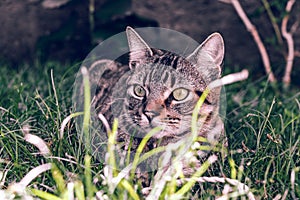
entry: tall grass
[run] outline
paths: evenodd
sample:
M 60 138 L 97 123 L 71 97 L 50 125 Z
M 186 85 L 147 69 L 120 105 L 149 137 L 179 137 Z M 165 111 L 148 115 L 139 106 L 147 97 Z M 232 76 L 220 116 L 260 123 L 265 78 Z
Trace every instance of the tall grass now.
M 297 90 L 286 93 L 282 93 L 279 86 L 270 86 L 264 79 L 254 83 L 250 81 L 231 85 L 226 88 L 228 103 L 227 107 L 226 132 L 229 142 L 228 155 L 222 158 L 215 156 L 216 152 L 204 162 L 191 178 L 183 177 L 180 168 L 180 164 L 174 165 L 178 168 L 169 168 L 165 171 L 158 171 L 152 181 L 151 188 L 142 189 L 135 179 L 134 172 L 139 162 L 155 152 L 138 156 L 129 167 L 132 171 L 131 175 L 127 176 L 124 172 L 129 173 L 127 169 L 119 171 L 112 168 L 117 162 L 113 156 L 113 151 L 109 149 L 110 154 L 108 166 L 99 162 L 90 156 L 90 152 L 84 150 L 83 142 L 78 140 L 78 135 L 75 128 L 73 118 L 83 113 L 73 113 L 71 106 L 72 85 L 74 81 L 74 72 L 78 71 L 78 66 L 66 67 L 53 63 L 48 63 L 44 66 L 39 65 L 34 68 L 27 67 L 20 71 L 13 71 L 3 66 L 0 70 L 0 195 L 6 199 L 39 197 L 46 199 L 69 199 L 73 197 L 79 199 L 145 199 L 144 193 L 148 193 L 148 199 L 198 199 L 217 198 L 222 199 L 249 198 L 250 191 L 258 199 L 262 198 L 271 199 L 295 199 L 300 197 L 299 183 L 300 149 L 300 111 L 299 94 Z M 51 153 L 44 156 L 35 145 L 29 143 L 24 140 L 24 127 L 29 127 L 28 133 L 37 136 L 43 140 Z M 23 188 L 16 184 L 22 182 L 31 169 L 40 174 L 35 177 Z M 161 162 L 177 162 L 175 151 L 181 151 L 170 147 L 163 149 L 175 157 L 165 157 Z M 111 129 L 109 146 L 112 150 L 117 126 L 117 120 Z M 189 153 L 185 153 L 186 159 L 193 159 L 193 152 L 200 148 L 197 144 L 191 146 Z

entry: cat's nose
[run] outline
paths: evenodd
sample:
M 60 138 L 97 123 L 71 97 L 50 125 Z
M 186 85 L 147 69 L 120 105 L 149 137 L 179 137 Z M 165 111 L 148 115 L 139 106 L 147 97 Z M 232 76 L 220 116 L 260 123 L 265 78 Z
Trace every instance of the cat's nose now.
M 164 107 L 164 105 L 160 102 L 154 101 L 156 102 L 147 103 L 146 108 L 145 106 L 145 111 L 148 112 L 157 113 L 159 114 Z
M 149 102 L 146 106 L 144 112 L 146 116 L 147 116 L 150 121 L 155 117 L 160 115 L 162 110 L 164 107 L 161 103 L 157 102 L 151 102 L 151 103 Z

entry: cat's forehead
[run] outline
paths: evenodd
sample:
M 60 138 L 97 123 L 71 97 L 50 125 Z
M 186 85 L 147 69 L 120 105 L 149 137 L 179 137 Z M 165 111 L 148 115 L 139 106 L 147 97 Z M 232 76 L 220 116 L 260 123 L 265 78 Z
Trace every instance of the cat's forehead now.
M 143 66 L 140 66 L 137 70 L 133 71 L 129 81 L 128 84 L 130 85 L 137 84 L 150 87 L 157 88 L 162 88 L 166 87 L 170 89 L 175 88 L 182 87 L 190 89 L 194 89 L 193 82 L 189 80 L 188 80 L 186 76 L 182 73 L 169 66 L 158 63 L 150 63 L 146 64 L 143 64 Z M 157 87 L 157 86 L 161 86 L 162 87 Z
M 163 65 L 167 65 L 171 67 L 173 69 L 186 80 L 190 81 L 191 82 L 196 86 L 194 87 L 201 88 L 206 87 L 208 83 L 207 82 L 206 78 L 204 78 L 207 71 L 213 71 L 209 66 L 205 67 L 207 64 L 206 62 L 202 62 L 198 63 L 191 60 L 186 59 L 186 57 L 178 55 L 174 53 L 162 50 L 156 49 L 152 49 L 154 53 L 152 57 L 148 57 L 148 62 L 158 63 Z M 204 69 L 208 69 L 204 71 L 199 71 Z M 200 66 L 200 65 L 205 65 L 201 67 Z

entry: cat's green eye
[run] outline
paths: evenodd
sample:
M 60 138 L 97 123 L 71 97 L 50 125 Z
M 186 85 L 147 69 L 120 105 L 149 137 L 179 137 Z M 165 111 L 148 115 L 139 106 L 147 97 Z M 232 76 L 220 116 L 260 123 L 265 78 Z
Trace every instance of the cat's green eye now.
M 176 101 L 181 101 L 185 99 L 188 95 L 189 94 L 189 90 L 188 90 L 184 88 L 177 88 L 179 89 L 175 89 L 172 93 L 173 97 Z
M 146 93 L 145 89 L 142 87 L 138 85 L 137 85 L 135 86 L 134 87 L 134 94 L 139 97 L 144 97 Z

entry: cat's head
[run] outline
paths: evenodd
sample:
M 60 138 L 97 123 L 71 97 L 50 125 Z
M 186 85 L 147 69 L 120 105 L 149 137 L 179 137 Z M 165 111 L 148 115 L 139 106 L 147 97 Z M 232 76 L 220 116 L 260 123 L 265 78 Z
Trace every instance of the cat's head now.
M 160 126 L 164 129 L 160 134 L 156 135 L 157 139 L 165 136 L 174 137 L 182 135 L 190 131 L 192 112 L 199 98 L 209 83 L 221 77 L 221 66 L 224 55 L 224 43 L 221 35 L 217 33 L 212 34 L 187 57 L 183 57 L 170 52 L 158 49 L 152 48 L 146 43 L 136 31 L 129 27 L 126 30 L 130 52 L 129 65 L 131 71 L 131 75 L 127 81 L 127 100 L 126 107 L 127 113 L 124 120 L 132 126 L 136 126 L 141 130 L 147 132 L 156 126 Z M 201 109 L 200 116 L 207 116 L 207 120 L 211 120 L 204 129 L 203 132 L 208 131 L 214 122 L 213 120 L 218 112 L 219 106 L 220 88 L 215 88 L 208 96 Z

